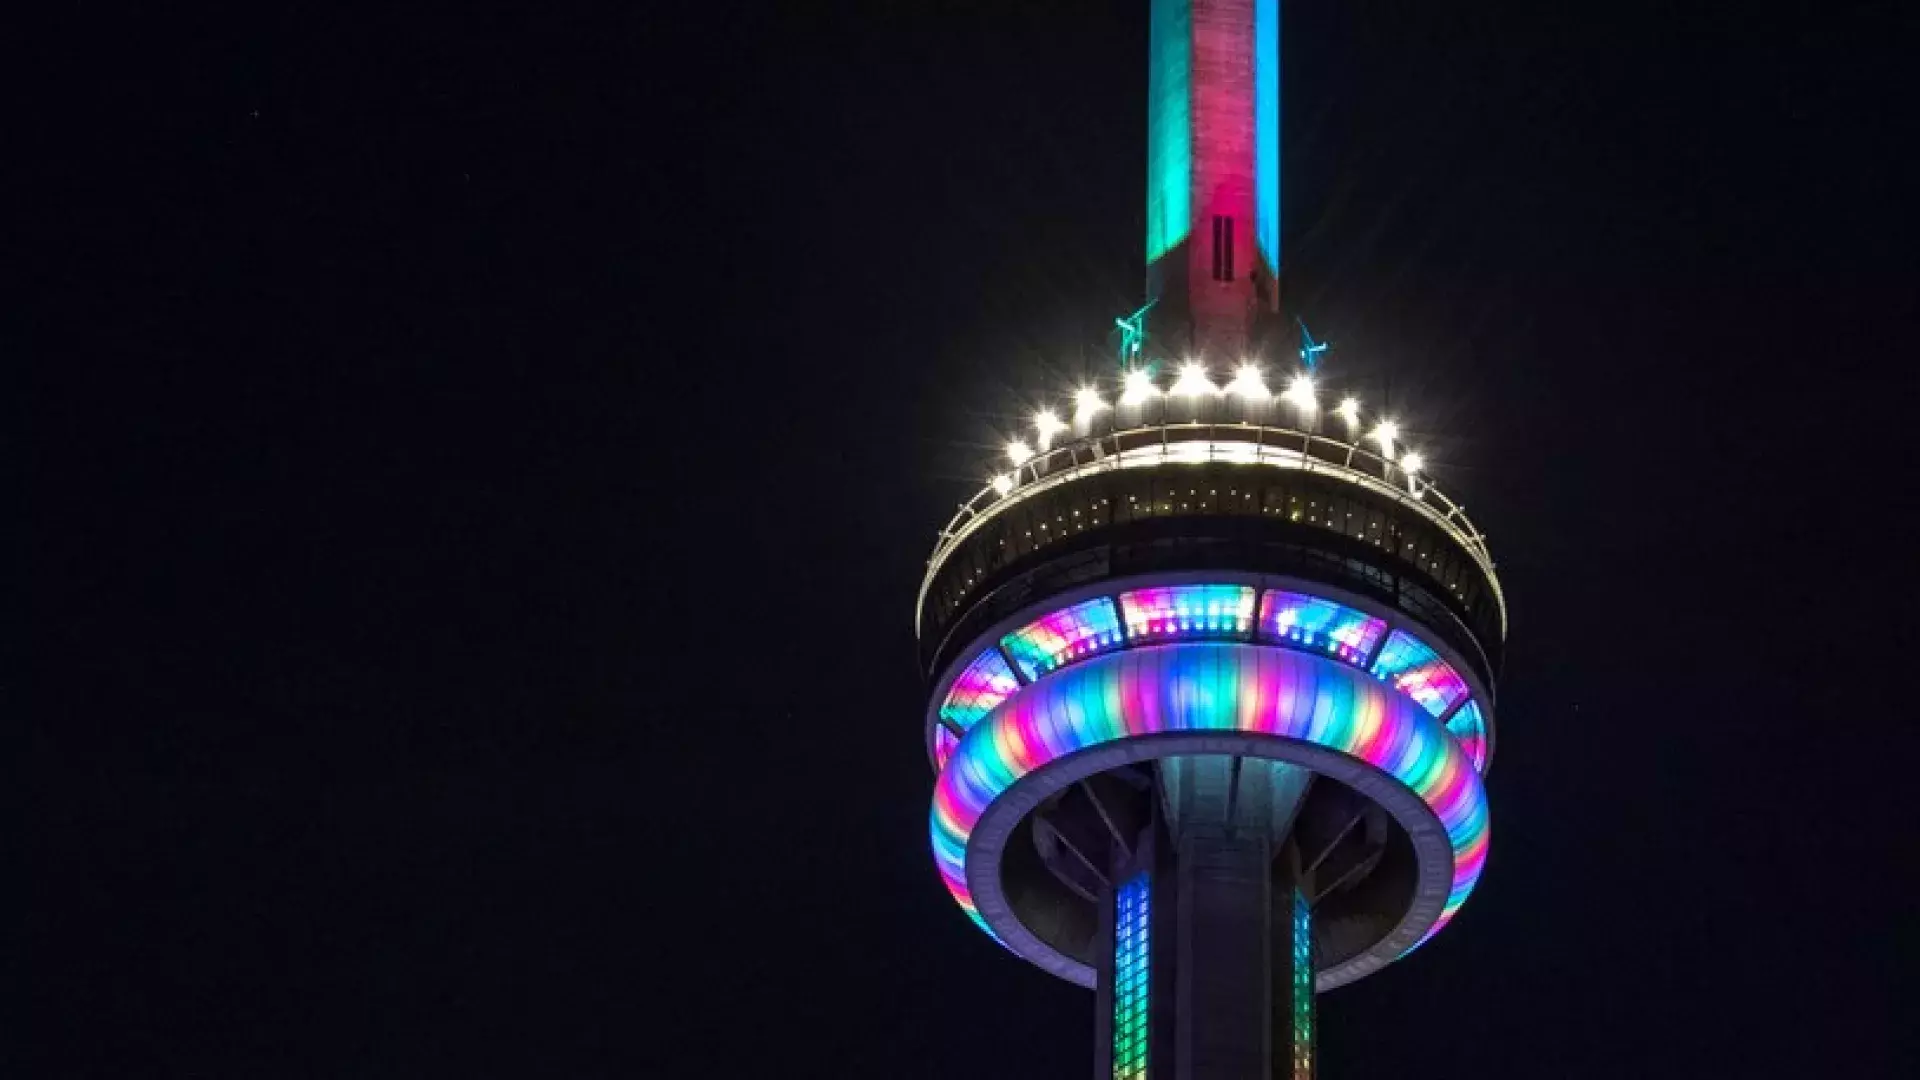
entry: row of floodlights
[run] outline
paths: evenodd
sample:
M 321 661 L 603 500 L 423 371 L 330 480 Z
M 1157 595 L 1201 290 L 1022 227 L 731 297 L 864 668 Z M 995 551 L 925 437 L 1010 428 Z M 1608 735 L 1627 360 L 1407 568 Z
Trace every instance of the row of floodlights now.
M 1266 386 L 1263 373 L 1257 364 L 1243 363 L 1224 387 L 1214 384 L 1203 365 L 1190 361 L 1182 366 L 1171 388 L 1162 392 L 1149 371 L 1136 369 L 1124 375 L 1118 405 L 1133 408 L 1167 397 L 1194 399 L 1229 396 L 1251 403 L 1264 403 L 1276 397 L 1295 409 L 1304 420 L 1318 411 L 1317 389 L 1312 376 L 1304 372 L 1293 374 L 1285 390 L 1276 396 Z M 1018 436 L 1007 443 L 1005 453 L 1015 470 L 1051 448 L 1054 438 L 1071 427 L 1050 409 L 1041 409 L 1033 418 L 1037 446 Z M 1420 453 L 1407 451 L 1395 459 L 1394 448 L 1400 432 L 1395 421 L 1381 418 L 1365 436 L 1378 444 L 1383 460 L 1396 463 L 1410 479 L 1425 466 Z M 1096 416 L 1110 407 L 1097 388 L 1085 385 L 1074 393 L 1073 426 L 1085 431 Z M 1358 399 L 1347 395 L 1332 411 L 1344 421 L 1351 436 L 1359 434 L 1362 424 Z M 1001 496 L 1010 492 L 1017 482 L 1014 472 L 993 477 L 992 486 Z

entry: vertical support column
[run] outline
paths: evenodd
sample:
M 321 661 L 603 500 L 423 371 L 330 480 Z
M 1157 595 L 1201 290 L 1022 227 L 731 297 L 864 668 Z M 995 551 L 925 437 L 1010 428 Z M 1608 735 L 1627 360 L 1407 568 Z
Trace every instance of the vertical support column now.
M 1274 943 L 1272 1015 L 1274 1077 L 1279 1080 L 1311 1080 L 1314 1068 L 1315 980 L 1310 874 L 1301 865 L 1299 847 L 1289 840 L 1276 864 L 1274 877 L 1275 903 L 1272 913 Z
M 1291 1039 L 1275 1033 L 1276 1013 L 1288 1014 L 1291 938 L 1284 895 L 1276 892 L 1276 857 L 1310 784 L 1311 774 L 1281 763 L 1224 756 L 1166 758 L 1157 769 L 1159 808 L 1170 854 L 1159 863 L 1157 881 L 1162 894 L 1171 893 L 1172 923 L 1153 949 L 1158 962 L 1171 968 L 1171 1068 L 1159 1074 L 1172 1080 L 1272 1080 L 1284 1066 Z
M 1110 1080 L 1115 1076 L 1114 987 L 1117 962 L 1116 951 L 1116 890 L 1110 888 L 1102 890 L 1095 959 L 1095 1029 L 1094 1080 Z
M 1293 1080 L 1312 1080 L 1314 1069 L 1314 1030 L 1315 1020 L 1314 965 L 1312 953 L 1312 914 L 1305 890 L 1296 884 L 1289 887 L 1291 896 L 1286 923 L 1288 958 L 1286 963 L 1276 963 L 1276 1004 L 1284 1002 L 1287 1015 L 1277 1020 L 1275 1030 L 1277 1076 L 1289 1077 Z
M 1102 955 L 1097 965 L 1096 1079 L 1105 1080 L 1310 1080 L 1312 1071 L 1313 980 L 1311 915 L 1288 831 L 1311 785 L 1311 774 L 1286 764 L 1224 756 L 1197 756 L 1164 759 L 1157 764 L 1153 819 L 1124 865 L 1114 867 L 1116 886 L 1105 899 L 1101 924 Z
M 1115 933 L 1112 1028 L 1112 1080 L 1146 1080 L 1153 1049 L 1150 1028 L 1150 992 L 1152 945 L 1152 891 L 1150 875 L 1144 871 L 1121 883 L 1115 891 Z
M 1150 821 L 1128 849 L 1114 845 L 1115 861 L 1109 868 L 1109 878 L 1116 884 L 1102 894 L 1096 967 L 1095 1080 L 1146 1080 L 1165 1071 L 1156 1062 L 1166 1057 L 1164 1033 L 1156 1032 L 1156 1014 L 1164 1012 L 1164 974 L 1154 960 L 1155 943 L 1167 918 L 1159 886 L 1157 822 Z
M 1216 825 L 1189 824 L 1180 831 L 1176 869 L 1180 907 L 1176 1009 L 1175 1077 L 1179 1080 L 1268 1080 L 1272 1076 L 1270 1035 L 1271 943 L 1269 933 L 1271 898 L 1271 851 L 1264 833 L 1237 833 Z

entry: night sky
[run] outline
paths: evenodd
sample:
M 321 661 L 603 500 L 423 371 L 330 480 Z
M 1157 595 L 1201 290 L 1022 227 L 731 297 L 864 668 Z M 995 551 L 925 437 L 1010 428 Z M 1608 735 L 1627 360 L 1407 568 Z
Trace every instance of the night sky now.
M 1109 4 L 562 5 L 514 18 L 465 10 L 366 17 L 315 4 L 78 20 L 25 44 L 36 90 L 8 168 L 20 178 L 8 352 L 35 360 L 14 403 L 22 617 L 8 667 L 12 877 L 0 1073 L 37 1077 L 1086 1077 L 1093 998 L 1002 953 L 957 911 L 932 869 L 912 600 L 935 530 L 988 473 L 995 445 L 1044 398 L 1105 367 L 1106 331 L 1142 291 L 1146 0 Z M 1912 779 L 1890 774 L 1912 743 L 1915 386 L 1914 107 L 1903 5 L 1285 2 L 1286 288 L 1332 350 L 1327 379 L 1393 405 L 1439 481 L 1489 532 L 1511 606 L 1487 874 L 1459 919 L 1411 959 L 1321 1000 L 1324 1078 L 1913 1077 L 1912 988 Z

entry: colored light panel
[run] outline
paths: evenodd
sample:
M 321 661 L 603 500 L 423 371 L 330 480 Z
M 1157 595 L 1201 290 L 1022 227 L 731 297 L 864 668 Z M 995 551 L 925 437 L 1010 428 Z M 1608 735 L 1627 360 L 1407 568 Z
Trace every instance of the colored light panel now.
M 1387 631 L 1384 620 L 1327 599 L 1283 590 L 1270 590 L 1263 596 L 1260 619 L 1261 636 L 1266 639 L 1292 643 L 1322 650 L 1350 663 L 1363 666 Z
M 1279 0 L 1255 0 L 1255 94 L 1254 109 L 1256 136 L 1255 157 L 1256 196 L 1256 242 L 1266 271 L 1276 274 L 1280 268 L 1281 152 L 1280 125 L 1281 100 Z
M 1020 684 L 1012 669 L 998 650 L 990 647 L 977 656 L 955 680 L 938 714 L 964 731 L 1018 689 Z
M 1114 1026 L 1113 1073 L 1115 1080 L 1145 1080 L 1147 1069 L 1150 889 L 1147 874 L 1141 873 L 1121 885 L 1115 896 Z
M 958 742 L 958 738 L 951 729 L 944 724 L 936 725 L 934 744 L 934 754 L 937 765 L 943 766 L 950 757 Z
M 1191 118 L 1192 15 L 1190 0 L 1151 0 L 1150 33 L 1146 263 L 1151 264 L 1184 242 L 1191 231 L 1192 133 Z
M 1487 755 L 1485 721 L 1477 701 L 1470 700 L 1447 720 L 1446 726 L 1455 736 L 1473 763 L 1477 771 L 1484 773 Z
M 1000 643 L 1029 681 L 1066 663 L 1118 647 L 1121 643 L 1120 629 L 1111 599 L 1099 597 L 1051 613 L 1004 637 Z
M 1311 1080 L 1313 1064 L 1314 967 L 1312 957 L 1312 931 L 1311 910 L 1304 890 L 1295 889 L 1292 917 L 1292 952 L 1293 1080 Z
M 1434 717 L 1443 715 L 1470 692 L 1459 674 L 1428 645 L 1404 631 L 1396 629 L 1390 636 L 1371 669 L 1375 675 L 1388 680 L 1397 689 L 1411 696 Z
M 1235 585 L 1186 585 L 1135 590 L 1121 594 L 1120 601 L 1128 638 L 1132 642 L 1148 639 L 1175 640 L 1229 636 L 1245 636 L 1251 628 L 1255 606 L 1255 592 L 1251 587 Z
M 1440 931 L 1470 894 L 1483 868 L 1489 839 L 1487 807 L 1479 776 L 1458 743 L 1416 704 L 1357 670 L 1308 653 L 1227 642 L 1204 642 L 1125 652 L 1071 667 L 1025 688 L 964 737 L 936 782 L 929 833 L 936 863 L 951 894 L 969 916 L 982 923 L 966 881 L 967 842 L 986 808 L 1028 773 L 1081 750 L 1119 740 L 1165 732 L 1232 731 L 1272 735 L 1330 749 L 1370 765 L 1403 784 L 1437 815 L 1454 855 L 1452 883 L 1442 913 L 1421 941 Z

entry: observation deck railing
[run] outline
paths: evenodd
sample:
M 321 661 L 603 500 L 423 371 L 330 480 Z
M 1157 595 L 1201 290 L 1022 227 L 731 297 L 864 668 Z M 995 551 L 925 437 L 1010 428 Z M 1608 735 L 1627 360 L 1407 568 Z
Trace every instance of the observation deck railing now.
M 1499 611 L 1503 634 L 1507 623 L 1507 609 L 1485 536 L 1474 526 L 1461 507 L 1431 483 L 1407 471 L 1390 458 L 1356 443 L 1317 432 L 1238 421 L 1193 421 L 1149 424 L 1076 437 L 1031 457 L 1006 475 L 1013 485 L 1004 492 L 991 482 L 963 504 L 941 531 L 916 599 L 915 626 L 918 633 L 927 595 L 946 558 L 971 535 L 1001 513 L 1030 497 L 1083 477 L 1106 471 L 1170 464 L 1234 463 L 1289 469 L 1340 479 L 1387 498 L 1421 515 L 1465 550 L 1486 576 Z

